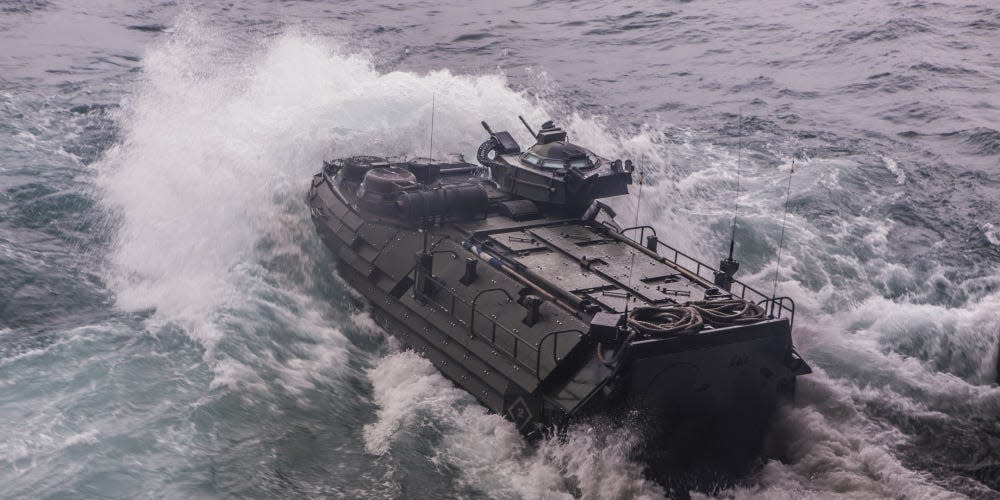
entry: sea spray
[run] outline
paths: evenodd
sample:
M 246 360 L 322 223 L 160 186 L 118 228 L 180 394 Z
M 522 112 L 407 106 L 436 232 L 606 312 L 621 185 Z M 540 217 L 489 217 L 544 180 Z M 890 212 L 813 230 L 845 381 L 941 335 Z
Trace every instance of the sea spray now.
M 704 257 L 718 250 L 715 237 L 724 232 L 726 185 L 732 181 L 732 154 L 718 146 L 695 143 L 689 134 L 663 138 L 654 129 L 609 132 L 606 120 L 573 113 L 553 116 L 558 107 L 511 89 L 500 75 L 466 76 L 439 69 L 425 74 L 376 71 L 366 55 L 346 52 L 335 43 L 297 32 L 274 37 L 240 58 L 219 48 L 229 43 L 195 23 L 180 25 L 166 41 L 147 52 L 143 74 L 119 118 L 122 137 L 98 166 L 102 200 L 117 225 L 109 275 L 122 310 L 155 310 L 146 324 L 157 336 L 179 331 L 201 343 L 214 377 L 208 388 L 224 399 L 228 391 L 250 399 L 279 397 L 307 407 L 328 390 L 347 408 L 364 408 L 368 395 L 353 390 L 361 373 L 373 380 L 375 413 L 364 434 L 365 450 L 374 457 L 391 451 L 393 440 L 415 422 L 404 415 L 425 405 L 451 423 L 433 439 L 439 448 L 434 460 L 458 470 L 459 481 L 473 488 L 497 488 L 519 497 L 541 492 L 567 493 L 566 481 L 597 497 L 595 490 L 572 478 L 579 462 L 552 456 L 567 441 L 551 442 L 547 452 L 533 451 L 496 416 L 491 416 L 432 372 L 419 379 L 428 385 L 401 396 L 377 380 L 396 363 L 430 365 L 405 353 L 382 358 L 379 349 L 359 348 L 337 325 L 351 314 L 338 304 L 351 294 L 331 285 L 335 278 L 315 279 L 315 271 L 334 272 L 311 229 L 302 197 L 308 177 L 328 158 L 366 152 L 402 156 L 422 154 L 433 94 L 439 123 L 435 149 L 471 155 L 482 138 L 477 121 L 487 117 L 494 129 L 511 131 L 523 144 L 529 141 L 515 117 L 523 113 L 534 124 L 553 117 L 602 154 L 643 159 L 638 166 L 650 173 L 650 189 L 641 219 L 657 226 L 666 241 Z M 931 331 L 970 332 L 969 341 L 908 351 L 913 357 L 897 354 L 907 343 L 892 332 L 891 313 L 872 320 L 844 313 L 871 299 L 880 312 L 909 309 L 920 288 L 887 302 L 867 298 L 879 293 L 893 256 L 885 235 L 893 222 L 860 215 L 837 218 L 800 208 L 842 200 L 830 194 L 855 189 L 857 163 L 847 159 L 814 157 L 800 166 L 811 175 L 792 192 L 788 270 L 778 287 L 801 305 L 795 336 L 805 354 L 822 367 L 802 389 L 800 407 L 778 422 L 780 429 L 822 428 L 844 411 L 854 415 L 831 433 L 812 434 L 786 467 L 776 462 L 763 469 L 766 488 L 881 491 L 873 482 L 871 463 L 884 463 L 891 474 L 905 474 L 906 466 L 886 456 L 907 440 L 872 423 L 867 392 L 849 390 L 836 409 L 822 406 L 809 393 L 860 376 L 876 382 L 880 399 L 893 400 L 901 389 L 941 398 L 928 404 L 949 406 L 953 392 L 979 394 L 963 407 L 989 415 L 997 391 L 978 386 L 989 373 L 975 370 L 973 353 L 987 352 L 996 339 L 976 332 L 995 332 L 985 311 L 962 325 L 930 322 Z M 751 159 L 747 161 L 746 234 L 736 247 L 748 264 L 743 279 L 766 277 L 776 243 L 779 171 Z M 457 453 L 485 431 L 500 442 L 501 453 L 483 463 L 483 456 Z M 658 491 L 634 474 L 616 492 Z M 821 459 L 831 449 L 841 449 L 843 436 L 856 436 L 844 449 L 846 463 Z M 858 374 L 858 359 L 870 359 L 886 369 Z M 484 484 L 468 478 L 488 469 L 501 471 Z M 913 408 L 898 404 L 893 419 L 911 418 Z M 965 315 L 967 310 L 935 306 L 937 313 Z M 623 455 L 612 455 L 634 473 L 638 466 Z M 532 474 L 529 491 L 512 478 Z M 909 476 L 916 491 L 929 486 L 918 476 Z M 439 393 L 452 395 L 427 404 L 422 397 Z M 978 298 L 986 312 L 996 292 Z M 571 455 L 601 451 L 573 446 Z M 939 367 L 962 378 L 933 373 Z

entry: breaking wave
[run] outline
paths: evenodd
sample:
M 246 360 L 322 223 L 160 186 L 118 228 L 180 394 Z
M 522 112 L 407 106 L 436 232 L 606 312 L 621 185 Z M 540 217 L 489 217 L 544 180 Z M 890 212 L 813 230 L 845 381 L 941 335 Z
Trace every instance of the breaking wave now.
M 643 477 L 642 468 L 630 459 L 637 438 L 624 429 L 613 429 L 606 435 L 591 427 L 577 427 L 570 429 L 565 437 L 550 437 L 534 447 L 526 443 L 511 423 L 498 415 L 489 413 L 471 395 L 455 386 L 438 372 L 429 361 L 410 351 L 388 355 L 369 371 L 374 389 L 374 399 L 379 408 L 375 422 L 364 427 L 365 443 L 369 453 L 380 455 L 406 452 L 403 448 L 422 438 L 434 441 L 428 459 L 438 466 L 457 468 L 459 487 L 488 493 L 491 498 L 663 498 L 663 489 Z
M 395 156 L 426 155 L 432 95 L 436 104 L 435 154 L 455 152 L 471 158 L 483 136 L 478 120 L 489 116 L 493 128 L 508 129 L 525 142 L 517 114 L 537 123 L 549 117 L 544 104 L 527 94 L 511 90 L 501 76 L 462 76 L 443 70 L 423 74 L 376 71 L 367 55 L 344 52 L 338 45 L 297 32 L 266 40 L 246 58 L 235 58 L 226 50 L 228 42 L 192 18 L 184 19 L 165 42 L 146 53 L 141 81 L 118 117 L 123 136 L 98 165 L 98 185 L 116 235 L 108 272 L 119 308 L 146 315 L 145 325 L 154 336 L 183 334 L 199 344 L 211 373 L 208 398 L 198 404 L 211 408 L 234 396 L 261 404 L 310 408 L 328 391 L 338 395 L 343 406 L 333 415 L 344 425 L 375 419 L 351 431 L 364 436 L 363 451 L 373 458 L 398 452 L 400 437 L 426 426 L 434 433 L 431 464 L 457 472 L 456 484 L 471 491 L 502 491 L 512 498 L 546 496 L 599 498 L 659 491 L 641 476 L 641 468 L 613 446 L 599 450 L 584 430 L 534 449 L 502 418 L 492 415 L 435 371 L 429 362 L 410 352 L 385 355 L 385 335 L 350 303 L 357 299 L 339 280 L 311 227 L 303 196 L 308 179 L 325 158 L 376 151 Z M 595 120 L 570 115 L 566 120 L 581 139 L 618 152 L 650 146 L 644 138 L 620 140 Z M 399 488 L 390 466 L 376 481 L 391 492 Z M 364 380 L 370 380 L 376 413 L 366 418 Z M 627 477 L 595 483 L 592 475 L 611 471 L 631 470 Z
M 681 129 L 653 123 L 639 130 L 617 130 L 600 117 L 578 115 L 526 92 L 512 90 L 502 76 L 377 71 L 370 58 L 314 36 L 293 32 L 262 40 L 247 54 L 233 48 L 235 42 L 189 18 L 182 18 L 170 37 L 146 53 L 141 81 L 118 115 L 123 137 L 98 166 L 98 183 L 116 235 L 109 273 L 120 309 L 147 313 L 144 325 L 154 336 L 181 333 L 199 344 L 212 374 L 208 387 L 215 402 L 234 396 L 263 401 L 280 417 L 291 407 L 307 410 L 318 405 L 334 414 L 332 424 L 319 414 L 307 424 L 317 429 L 331 425 L 362 436 L 342 446 L 386 466 L 374 483 L 397 492 L 416 487 L 403 469 L 428 470 L 450 479 L 459 490 L 512 498 L 663 496 L 630 458 L 632 437 L 626 428 L 602 434 L 583 426 L 534 446 L 525 442 L 504 419 L 488 413 L 415 353 L 392 350 L 378 329 L 358 323 L 357 310 L 312 230 L 303 196 L 309 177 L 325 158 L 365 153 L 405 156 L 428 155 L 430 114 L 435 114 L 434 155 L 453 151 L 470 158 L 484 136 L 478 122 L 486 117 L 495 130 L 509 129 L 522 144 L 529 141 L 516 116 L 538 123 L 552 116 L 564 123 L 575 140 L 609 156 L 632 157 L 648 175 L 642 195 L 616 201 L 621 217 L 653 223 L 666 240 L 698 255 L 718 256 L 725 239 L 736 160 L 729 149 L 696 141 Z M 931 497 L 948 496 L 928 475 L 911 470 L 919 460 L 896 453 L 914 439 L 905 422 L 955 410 L 986 414 L 996 409 L 998 390 L 985 385 L 996 375 L 988 360 L 996 358 L 996 292 L 984 294 L 957 308 L 920 299 L 930 291 L 924 275 L 893 262 L 887 235 L 892 222 L 837 211 L 844 206 L 825 206 L 835 217 L 795 207 L 842 202 L 830 194 L 845 191 L 859 165 L 840 158 L 796 158 L 785 151 L 771 156 L 768 163 L 744 165 L 740 251 L 748 281 L 759 284 L 775 280 L 778 291 L 799 299 L 797 342 L 818 372 L 802 381 L 800 401 L 784 411 L 772 441 L 776 457 L 759 474 L 759 487 L 733 490 L 728 495 L 785 498 L 834 494 Z M 794 158 L 805 173 L 794 178 L 787 256 L 779 272 L 774 264 L 786 175 Z M 883 164 L 903 186 L 907 175 L 887 157 Z M 85 433 L 66 442 L 86 442 L 94 437 Z M 902 290 L 885 299 L 885 289 Z M 334 393 L 340 406 L 326 404 Z

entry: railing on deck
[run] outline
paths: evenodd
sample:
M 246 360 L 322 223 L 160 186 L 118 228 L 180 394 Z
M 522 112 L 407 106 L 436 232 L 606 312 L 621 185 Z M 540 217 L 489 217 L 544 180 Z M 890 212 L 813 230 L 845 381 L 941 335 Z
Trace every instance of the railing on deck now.
M 554 363 L 558 364 L 560 360 L 558 357 L 558 340 L 560 335 L 574 333 L 578 335 L 578 338 L 582 338 L 586 334 L 578 329 L 564 329 L 566 330 L 553 331 L 548 333 L 541 338 L 538 343 L 539 347 L 539 356 L 536 357 L 536 373 L 540 371 L 540 364 L 541 360 L 540 351 L 546 340 L 551 337 L 553 340 L 553 347 L 552 351 Z
M 433 285 L 430 293 L 422 294 L 417 291 L 417 298 L 448 314 L 450 318 L 468 329 L 470 339 L 479 339 L 494 349 L 507 355 L 519 366 L 535 376 L 541 382 L 552 370 L 542 373 L 541 361 L 544 346 L 547 339 L 552 338 L 552 359 L 558 364 L 558 340 L 561 335 L 575 333 L 581 337 L 585 334 L 577 329 L 554 331 L 543 335 L 537 343 L 532 343 L 497 321 L 492 315 L 488 315 L 476 309 L 476 304 L 480 296 L 488 292 L 502 291 L 508 301 L 513 301 L 509 293 L 500 288 L 486 289 L 477 294 L 471 303 L 456 294 L 440 278 L 428 276 L 424 278 Z M 533 365 L 525 362 L 518 356 L 526 351 L 535 358 Z M 469 310 L 468 319 L 463 319 L 464 314 L 458 314 L 456 307 L 459 303 Z M 487 334 L 476 328 L 482 321 L 487 321 Z
M 757 305 L 763 308 L 770 316 L 778 318 L 782 317 L 782 313 L 784 312 L 788 314 L 789 324 L 794 324 L 795 308 L 795 302 L 789 297 L 783 296 L 781 297 L 776 297 L 768 298 L 758 302 Z
M 716 269 L 694 258 L 659 239 L 656 235 L 655 230 L 649 226 L 636 226 L 617 230 L 622 237 L 630 240 L 637 245 L 654 253 L 672 264 L 690 271 L 708 283 L 714 283 Z M 795 307 L 794 301 L 788 297 L 771 297 L 753 288 L 738 280 L 734 280 L 729 292 L 733 296 L 756 303 L 767 311 L 770 316 L 775 318 L 788 317 L 790 323 L 794 323 Z M 624 235 L 628 231 L 640 230 L 639 241 Z M 648 228 L 652 233 L 651 237 L 652 241 L 644 240 L 645 233 Z M 641 244 L 645 241 L 646 245 Z

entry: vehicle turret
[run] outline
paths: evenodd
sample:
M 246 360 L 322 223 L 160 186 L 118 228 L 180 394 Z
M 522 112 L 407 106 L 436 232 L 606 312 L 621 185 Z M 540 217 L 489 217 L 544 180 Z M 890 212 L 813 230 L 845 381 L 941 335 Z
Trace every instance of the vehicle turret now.
M 577 215 L 585 211 L 595 199 L 628 194 L 628 185 L 632 183 L 632 161 L 608 160 L 579 145 L 569 142 L 566 131 L 556 126 L 551 120 L 544 123 L 536 134 L 529 126 L 529 130 L 537 142 L 525 152 L 507 131 L 493 132 L 486 122 L 481 123 L 491 137 L 478 148 L 477 159 L 482 165 L 489 167 L 491 176 L 503 192 L 554 208 L 572 215 Z

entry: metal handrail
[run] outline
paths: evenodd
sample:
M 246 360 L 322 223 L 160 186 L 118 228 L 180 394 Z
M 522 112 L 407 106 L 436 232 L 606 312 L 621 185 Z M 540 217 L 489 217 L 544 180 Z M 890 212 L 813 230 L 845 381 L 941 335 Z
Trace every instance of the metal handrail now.
M 497 287 L 483 290 L 478 293 L 473 299 L 471 304 L 469 325 L 470 333 L 475 333 L 474 325 L 475 321 L 475 315 L 478 311 L 476 309 L 476 304 L 478 300 L 483 294 L 491 292 L 501 292 L 506 295 L 508 304 L 514 301 L 513 297 L 505 289 Z
M 694 268 L 694 274 L 711 282 L 715 279 L 716 269 L 681 251 L 661 240 L 654 234 L 653 236 L 658 244 L 657 249 L 652 251 L 662 258 L 676 265 L 686 269 Z M 733 286 L 739 286 L 738 293 L 731 288 L 730 292 L 732 296 L 747 300 L 747 291 L 751 294 L 750 300 L 762 304 L 766 302 L 772 302 L 769 314 L 773 317 L 782 317 L 783 313 L 788 313 L 792 323 L 794 317 L 794 304 L 789 297 L 771 297 L 738 280 L 733 279 Z M 659 250 L 660 246 L 673 253 L 673 258 L 661 254 Z M 627 238 L 642 248 L 641 243 L 623 234 L 622 238 Z M 686 265 L 680 262 L 682 257 L 691 263 Z M 702 271 L 708 271 L 707 277 Z M 792 304 L 790 306 L 785 304 L 786 301 Z M 623 231 L 635 228 L 627 228 Z M 638 228 L 643 226 L 635 226 Z
M 446 292 L 450 297 L 450 302 L 448 306 L 432 298 L 429 301 L 448 313 L 451 317 L 455 318 L 455 306 L 458 301 L 470 307 L 469 331 L 472 337 L 488 342 L 491 346 L 512 357 L 514 362 L 535 375 L 537 380 L 543 380 L 540 364 L 542 349 L 546 339 L 553 336 L 557 339 L 560 334 L 575 332 L 582 336 L 583 332 L 575 329 L 552 332 L 545 334 L 535 345 L 475 308 L 474 304 L 479 297 L 485 293 L 492 291 L 501 291 L 505 293 L 508 299 L 513 299 L 505 289 L 499 288 L 487 289 L 478 293 L 471 303 L 459 297 L 453 292 L 437 277 L 427 277 L 434 283 L 437 290 Z M 474 328 L 474 320 L 477 314 L 492 324 L 492 334 L 488 337 L 477 332 Z M 531 366 L 518 359 L 518 346 L 522 344 L 535 354 L 535 366 Z M 515 342 L 513 351 L 509 351 L 497 343 L 496 334 L 498 328 Z M 558 343 L 556 339 L 553 343 L 553 359 L 556 359 Z
M 475 309 L 474 304 L 459 297 L 444 284 L 438 277 L 428 278 L 437 285 L 437 289 L 445 291 L 450 297 L 450 305 L 446 306 L 436 300 L 430 300 L 451 316 L 455 317 L 455 306 L 458 301 L 470 308 L 469 331 L 472 338 L 479 338 L 487 342 L 493 347 L 511 356 L 515 362 L 531 372 L 533 367 L 521 361 L 517 356 L 517 345 L 524 344 L 529 349 L 536 352 L 536 358 L 538 354 L 532 343 L 520 336 L 482 312 Z M 474 319 L 476 315 L 481 316 L 491 324 L 491 335 L 488 337 L 477 332 L 474 328 Z M 514 341 L 514 351 L 509 351 L 496 343 L 497 328 Z M 480 296 L 489 291 L 500 290 L 507 294 L 508 301 L 513 299 L 505 289 L 488 289 L 481 292 L 474 298 L 474 302 Z
M 447 287 L 439 278 L 434 277 L 429 279 L 436 284 L 438 290 L 443 290 L 452 298 L 448 307 L 435 300 L 430 301 L 437 305 L 443 310 L 447 311 L 450 316 L 455 317 L 455 306 L 458 301 L 470 308 L 471 312 L 469 324 L 470 333 L 485 340 L 489 340 L 492 345 L 496 346 L 495 336 L 497 327 L 517 342 L 524 343 L 530 347 L 531 343 L 510 330 L 487 315 L 475 309 L 473 304 L 459 297 Z M 475 315 L 479 315 L 488 321 L 493 325 L 493 339 L 487 339 L 474 330 L 474 321 Z M 480 292 L 476 297 L 474 301 L 480 296 L 489 291 L 502 291 L 507 294 L 508 301 L 513 299 L 504 289 L 488 289 Z M 525 368 L 531 368 L 524 364 Z
M 540 364 L 542 347 L 546 339 L 553 336 L 553 361 L 557 364 L 559 360 L 557 357 L 558 350 L 557 348 L 559 335 L 567 333 L 575 332 L 582 338 L 585 334 L 584 332 L 578 329 L 568 329 L 564 330 L 550 332 L 543 336 L 536 345 L 536 377 L 541 381 L 540 372 Z
M 782 311 L 789 311 L 789 323 L 794 324 L 795 308 L 795 304 L 792 298 L 785 296 L 780 297 L 774 297 L 762 300 L 756 304 L 765 308 L 770 316 L 778 318 L 782 317 Z M 790 306 L 786 306 L 785 302 L 790 303 Z M 777 307 L 777 315 L 775 315 L 775 310 Z
M 640 230 L 640 240 L 642 240 L 646 229 L 651 230 L 653 236 L 657 235 L 655 228 L 649 225 L 639 225 L 625 228 L 618 231 L 620 235 L 624 236 L 626 232 L 634 230 Z

